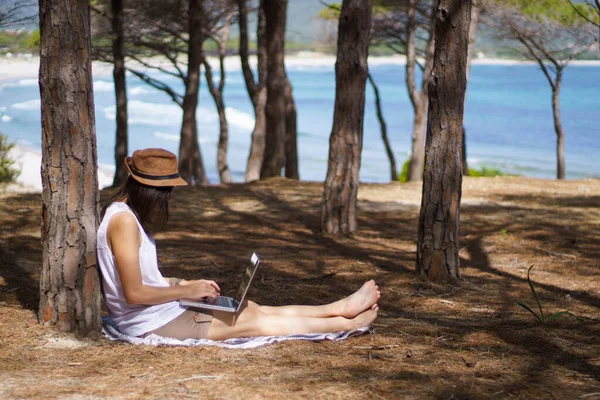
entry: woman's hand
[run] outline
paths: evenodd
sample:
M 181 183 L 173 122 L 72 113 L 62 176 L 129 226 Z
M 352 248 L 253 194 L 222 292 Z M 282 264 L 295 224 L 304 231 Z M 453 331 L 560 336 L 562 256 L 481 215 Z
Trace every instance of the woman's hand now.
M 220 295 L 220 289 L 216 282 L 209 280 L 190 280 L 180 282 L 180 286 L 183 286 L 185 289 L 185 295 L 182 297 L 193 300 L 198 300 L 208 298 L 213 300 Z

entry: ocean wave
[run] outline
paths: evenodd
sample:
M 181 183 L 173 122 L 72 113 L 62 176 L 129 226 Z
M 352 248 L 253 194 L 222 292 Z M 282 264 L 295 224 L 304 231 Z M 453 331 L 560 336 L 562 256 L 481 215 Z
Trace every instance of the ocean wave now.
M 179 142 L 180 140 L 180 134 L 165 133 L 165 132 L 156 131 L 153 133 L 154 137 L 168 141 L 175 142 Z M 198 142 L 202 144 L 210 143 L 212 141 L 210 141 L 205 138 L 201 137 Z
M 255 119 L 249 114 L 231 107 L 226 107 L 226 116 L 229 123 L 243 129 L 252 130 L 254 129 Z
M 19 103 L 12 104 L 10 107 L 15 109 L 22 110 L 32 111 L 35 110 L 39 110 L 41 106 L 41 101 L 38 99 L 34 99 L 36 100 L 32 100 Z
M 0 92 L 1 92 L 6 88 L 7 88 L 30 87 L 39 85 L 38 84 L 38 80 L 36 79 L 22 79 L 17 82 L 13 82 L 5 83 L 0 85 Z
M 128 94 L 134 96 L 144 94 L 152 93 L 154 91 L 152 91 L 146 87 L 142 86 L 135 86 L 130 89 L 127 90 Z
M 154 137 L 170 141 L 174 141 L 179 142 L 180 140 L 180 135 L 178 134 L 173 134 L 160 132 L 156 131 L 155 133 L 154 131 Z
M 182 117 L 182 111 L 179 106 L 172 104 L 166 104 L 152 103 L 136 100 L 128 101 L 128 123 L 132 125 L 170 126 L 180 124 Z M 116 105 L 111 105 L 103 109 L 104 114 L 106 119 L 111 120 L 115 120 L 116 116 Z
M 181 124 L 182 118 L 182 111 L 180 107 L 174 104 L 151 103 L 138 100 L 133 100 L 128 102 L 128 123 L 134 125 L 167 126 L 177 126 Z M 252 130 L 254 126 L 254 118 L 249 114 L 231 107 L 226 107 L 226 113 L 229 124 L 243 129 Z M 199 107 L 196 114 L 198 123 L 209 124 L 213 124 L 218 123 L 218 113 L 213 109 L 209 109 L 205 107 Z M 116 116 L 116 107 L 113 105 L 103 108 L 104 117 L 109 120 L 115 120 Z
M 114 91 L 114 83 L 108 81 L 104 81 L 100 80 L 98 81 L 94 81 L 93 84 L 93 88 L 95 92 L 109 92 Z

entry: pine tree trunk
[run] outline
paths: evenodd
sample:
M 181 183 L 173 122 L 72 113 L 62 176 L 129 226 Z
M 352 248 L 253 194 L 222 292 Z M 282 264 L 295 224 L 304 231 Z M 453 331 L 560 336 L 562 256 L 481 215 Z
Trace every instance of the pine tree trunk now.
M 406 82 L 410 98 L 414 113 L 413 122 L 413 128 L 411 138 L 411 153 L 407 177 L 407 181 L 422 181 L 425 150 L 425 138 L 427 119 L 428 102 L 427 85 L 433 62 L 434 48 L 435 43 L 434 28 L 435 2 L 433 2 L 429 36 L 425 51 L 425 62 L 420 91 L 417 89 L 415 72 L 416 60 L 416 34 L 417 30 L 416 15 L 416 4 L 415 0 L 409 0 L 409 4 L 407 12 L 407 52 L 406 75 Z
M 90 52 L 90 10 L 88 0 L 41 0 L 39 4 L 40 28 L 40 67 L 39 76 L 42 122 L 42 170 L 43 202 L 41 230 L 42 248 L 42 265 L 40 281 L 39 321 L 46 325 L 56 325 L 63 331 L 98 332 L 100 328 L 101 299 L 96 268 L 96 230 L 98 223 L 98 205 L 99 201 L 94 107 Z
M 356 207 L 362 146 L 366 79 L 368 74 L 367 60 L 372 16 L 372 0 L 343 0 L 338 29 L 336 72 L 336 92 L 332 130 L 330 138 L 329 158 L 321 211 L 321 228 L 323 232 L 337 235 L 353 233 L 357 228 Z
M 196 113 L 200 84 L 200 66 L 202 59 L 202 47 L 203 43 L 201 21 L 202 0 L 189 0 L 189 40 L 188 71 L 182 109 L 183 109 L 183 117 L 179 153 L 179 171 L 183 179 L 192 185 L 205 185 L 209 183 L 205 172 L 199 144 L 197 129 Z
M 436 13 L 435 40 L 436 45 L 433 68 L 429 82 L 429 103 L 423 188 L 419 222 L 416 269 L 418 274 L 431 280 L 445 282 L 460 279 L 458 246 L 459 223 L 459 211 L 461 198 L 462 172 L 461 160 L 462 144 L 462 133 L 466 79 L 468 39 L 471 5 L 471 0 L 439 0 Z
M 399 177 L 397 171 L 396 163 L 390 143 L 387 134 L 387 126 L 384 118 L 382 109 L 380 96 L 378 88 L 370 72 L 368 75 L 368 79 L 373 89 L 375 97 L 376 114 L 380 125 L 380 129 L 382 138 L 385 148 L 390 164 L 391 181 L 398 181 Z
M 421 96 L 421 101 L 416 105 L 413 122 L 413 128 L 411 140 L 411 153 L 407 179 L 407 181 L 422 181 L 423 169 L 425 154 L 425 136 L 427 121 L 427 114 L 428 100 L 426 96 Z
M 266 128 L 266 136 L 264 157 L 260 175 L 261 179 L 281 176 L 285 161 L 286 123 L 286 98 L 285 94 L 286 84 L 286 77 L 284 63 L 285 30 L 286 22 L 287 0 L 263 0 L 262 4 L 266 21 L 267 73 Z
M 248 92 L 253 105 L 255 118 L 255 123 L 251 138 L 250 152 L 248 157 L 245 178 L 247 182 L 254 181 L 260 179 L 260 172 L 264 156 L 266 128 L 266 119 L 265 110 L 267 94 L 266 89 L 267 62 L 266 42 L 265 38 L 266 34 L 266 27 L 263 7 L 261 2 L 258 9 L 257 40 L 257 63 L 258 81 L 256 84 L 249 64 L 248 56 L 247 13 L 246 0 L 238 0 L 239 13 L 240 41 L 240 56 L 243 74 Z
M 292 86 L 286 76 L 286 86 L 285 90 L 286 104 L 286 135 L 285 158 L 285 176 L 286 178 L 299 180 L 299 170 L 297 148 L 297 114 L 293 94 Z
M 219 118 L 219 124 L 220 130 L 217 154 L 217 166 L 221 183 L 231 183 L 231 174 L 229 169 L 227 160 L 228 142 L 228 125 L 223 95 L 226 79 L 225 60 L 227 43 L 233 14 L 233 7 L 227 9 L 227 15 L 223 26 L 221 29 L 222 34 L 218 41 L 219 49 L 219 57 L 220 75 L 218 87 L 214 84 L 212 70 L 210 63 L 206 59 L 204 52 L 202 54 L 203 64 L 205 68 L 205 75 L 209 89 L 216 106 Z
M 474 0 L 472 4 L 471 15 L 471 20 L 469 30 L 469 40 L 467 62 L 467 70 L 466 74 L 467 78 L 467 85 L 469 79 L 472 60 L 473 56 L 473 52 L 475 47 L 478 25 L 479 17 L 481 9 L 480 0 Z M 469 175 L 467 159 L 466 140 L 466 129 L 463 125 L 462 136 L 462 157 L 463 175 L 467 176 Z
M 565 136 L 561 121 L 560 110 L 560 90 L 562 82 L 562 69 L 558 69 L 557 74 L 556 81 L 552 91 L 552 104 L 554 124 L 557 137 L 557 179 L 565 179 L 566 175 L 565 156 L 564 157 L 565 147 Z
M 113 74 L 115 87 L 116 103 L 116 121 L 117 127 L 116 131 L 115 152 L 115 173 L 113 181 L 113 186 L 118 186 L 124 184 L 128 176 L 128 172 L 125 166 L 124 161 L 128 154 L 128 104 L 126 88 L 125 64 L 123 44 L 124 39 L 123 34 L 123 0 L 111 0 L 112 18 L 112 27 L 113 35 L 112 50 L 114 63 Z

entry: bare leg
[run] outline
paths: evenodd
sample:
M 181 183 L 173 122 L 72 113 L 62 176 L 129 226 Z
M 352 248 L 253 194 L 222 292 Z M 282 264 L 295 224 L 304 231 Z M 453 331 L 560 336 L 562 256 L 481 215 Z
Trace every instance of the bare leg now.
M 214 311 L 213 318 L 207 337 L 212 340 L 223 340 L 229 338 L 255 336 L 285 335 L 297 333 L 326 333 L 354 329 L 370 325 L 377 316 L 378 308 L 375 304 L 368 310 L 351 319 L 340 317 L 321 318 L 294 316 L 287 316 L 267 314 L 261 311 L 261 307 L 251 305 L 244 308 L 236 314 Z
M 296 305 L 275 307 L 269 306 L 259 306 L 264 313 L 271 315 L 309 317 L 313 317 L 320 318 L 342 316 L 346 318 L 353 318 L 365 311 L 375 304 L 380 297 L 379 288 L 372 279 L 364 284 L 360 289 L 351 295 L 345 298 L 329 304 L 317 306 L 300 306 Z

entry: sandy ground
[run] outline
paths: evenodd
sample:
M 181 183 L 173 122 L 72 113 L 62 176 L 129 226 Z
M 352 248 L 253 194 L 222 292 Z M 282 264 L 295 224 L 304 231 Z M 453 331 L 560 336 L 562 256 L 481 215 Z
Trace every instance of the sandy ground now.
M 246 351 L 205 348 L 158 348 L 114 343 L 101 338 L 93 340 L 60 333 L 36 322 L 39 293 L 41 196 L 37 193 L 0 194 L 0 398 L 78 399 L 199 398 L 329 399 L 384 398 L 431 399 L 600 399 L 600 180 L 560 181 L 505 177 L 501 178 L 465 178 L 461 212 L 460 253 L 462 280 L 458 285 L 438 285 L 414 277 L 415 251 L 421 184 L 362 184 L 359 191 L 359 231 L 350 237 L 338 238 L 319 234 L 322 183 L 276 179 L 248 184 L 182 188 L 174 192 L 168 230 L 156 237 L 164 276 L 215 278 L 225 293 L 235 290 L 239 267 L 253 250 L 265 261 L 248 296 L 262 304 L 322 304 L 350 293 L 371 277 L 381 286 L 380 313 L 372 334 L 337 342 L 289 342 Z M 566 316 L 544 324 L 516 304 L 517 299 L 537 309 L 527 282 L 528 266 L 535 265 L 531 275 L 545 315 L 567 309 L 579 318 Z

